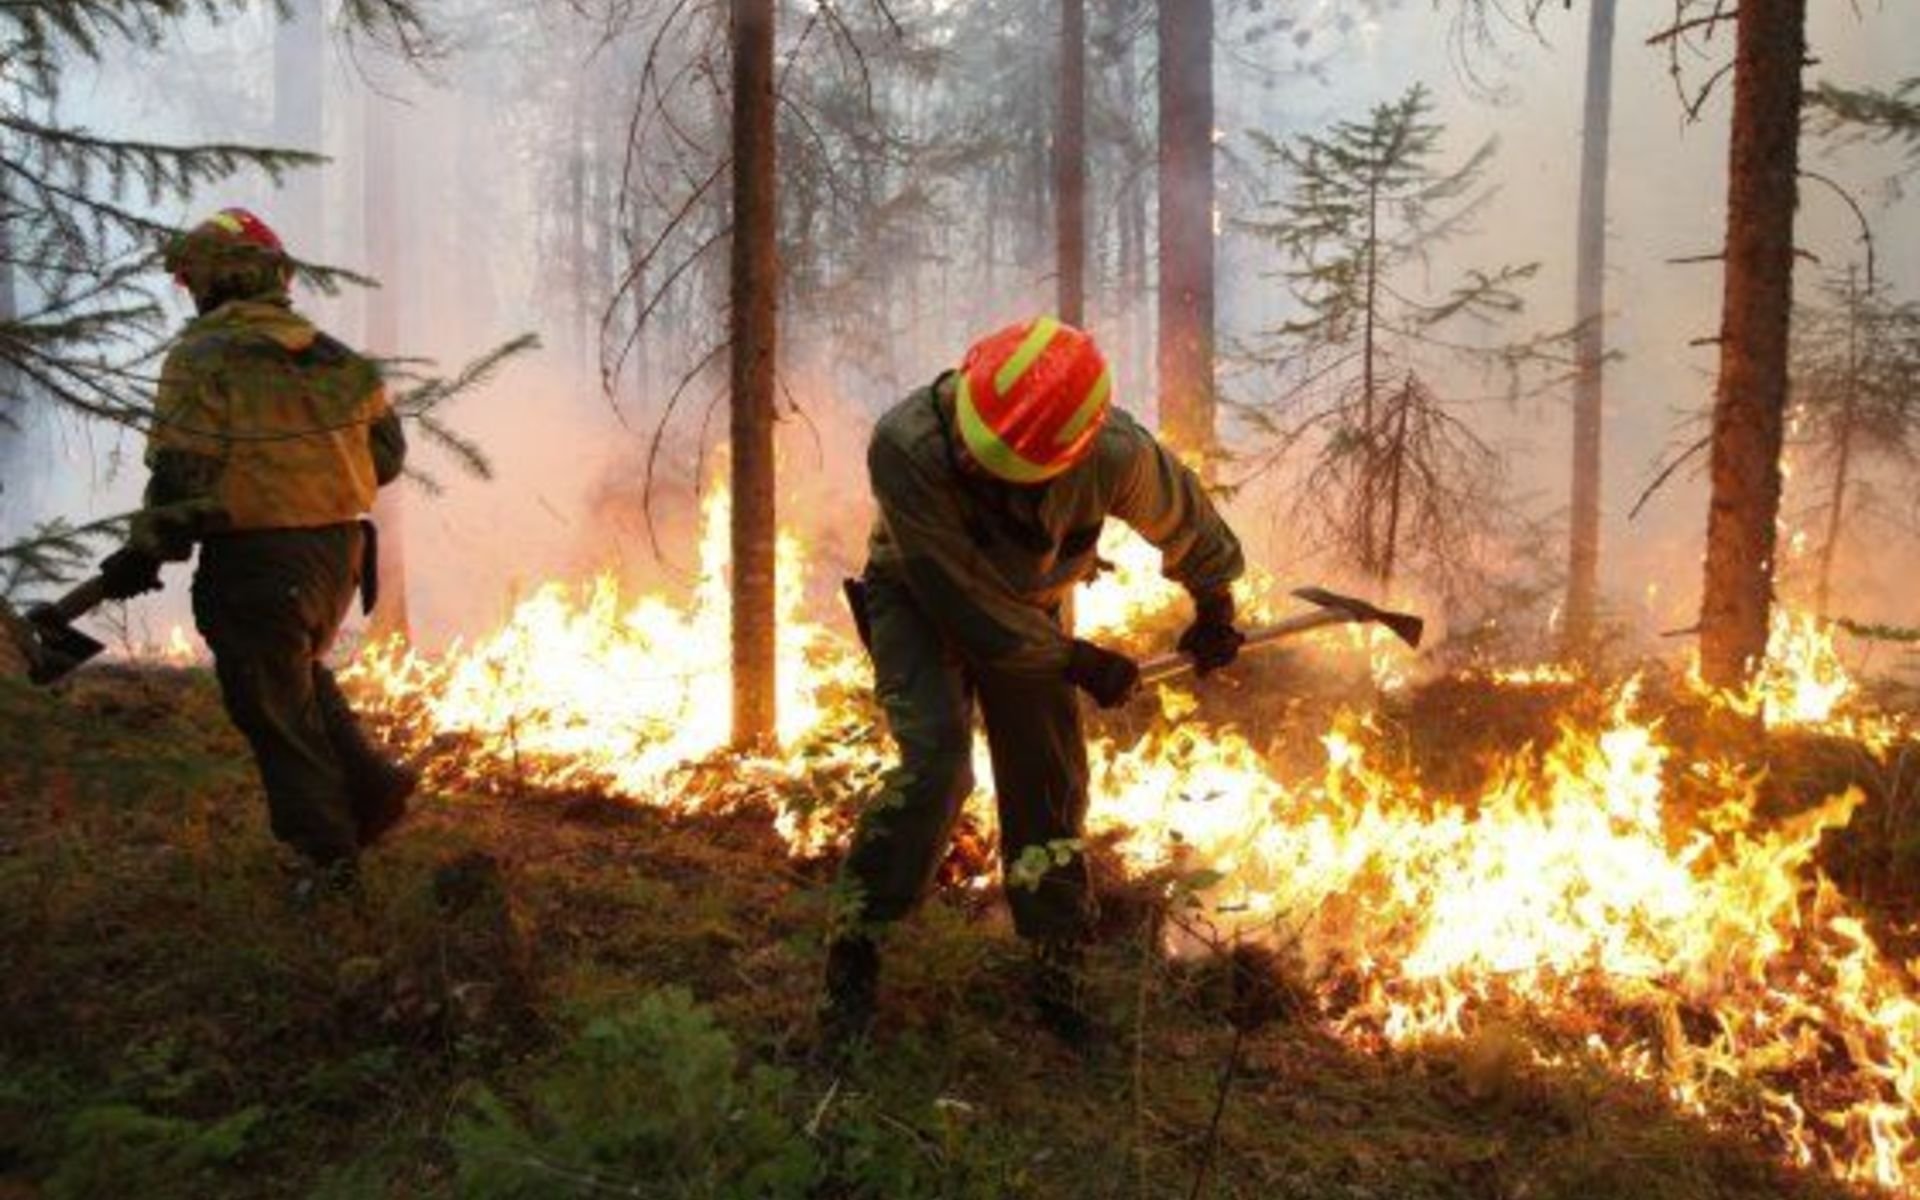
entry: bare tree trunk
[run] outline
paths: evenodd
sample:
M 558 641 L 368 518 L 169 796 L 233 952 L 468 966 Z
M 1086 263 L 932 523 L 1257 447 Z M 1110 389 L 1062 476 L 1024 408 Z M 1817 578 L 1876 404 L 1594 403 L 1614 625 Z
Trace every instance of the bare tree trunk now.
M 1850 479 L 1858 400 L 1859 370 L 1859 311 L 1854 271 L 1849 267 L 1847 294 L 1847 353 L 1834 473 L 1831 483 L 1825 535 L 1819 553 L 1816 589 L 1816 614 L 1824 620 L 1830 613 L 1832 575 L 1844 526 L 1844 510 Z
M 1794 210 L 1797 202 L 1797 156 L 1805 49 L 1805 0 L 1743 0 L 1738 10 L 1720 370 L 1712 431 L 1711 492 L 1700 623 L 1702 677 L 1711 685 L 1733 688 L 1744 683 L 1765 654 L 1773 595 L 1772 578 L 1781 483 L 1780 458 L 1783 440 L 1792 291 Z
M 1362 396 L 1359 452 L 1362 457 L 1358 524 L 1361 537 L 1359 565 L 1364 573 L 1378 577 L 1380 571 L 1379 542 L 1375 532 L 1376 495 L 1380 473 L 1376 410 L 1378 384 L 1376 372 L 1379 269 L 1378 221 L 1379 183 L 1377 175 L 1368 190 L 1365 265 L 1366 276 L 1362 339 Z
M 403 190 L 396 179 L 400 166 L 395 125 L 399 110 L 368 88 L 363 97 L 362 215 L 365 265 L 382 286 L 366 292 L 363 351 L 377 358 L 389 358 L 399 352 L 399 314 L 396 289 L 400 286 L 399 238 Z M 372 512 L 378 529 L 377 567 L 379 584 L 375 608 L 370 615 L 369 632 L 373 638 L 411 640 L 406 564 L 406 508 L 404 494 L 397 485 L 381 489 Z
M 1170 444 L 1183 454 L 1205 456 L 1215 447 L 1213 94 L 1212 77 L 1213 0 L 1158 0 L 1159 77 L 1159 361 L 1161 426 Z
M 324 149 L 324 107 L 326 51 L 325 0 L 288 0 L 284 19 L 275 27 L 273 132 L 276 145 L 318 153 Z M 268 219 L 285 237 L 294 254 L 312 261 L 325 261 L 323 190 L 325 175 L 315 168 L 290 172 L 281 185 L 276 210 Z
M 37 462 L 29 433 L 35 416 L 21 392 L 19 374 L 10 362 L 0 361 L 0 543 L 32 523 L 34 486 L 43 475 L 44 464 Z M 0 180 L 0 323 L 12 323 L 20 318 L 14 266 L 16 257 L 10 200 L 4 180 Z
M 1576 374 L 1574 383 L 1569 566 L 1564 618 L 1565 642 L 1569 651 L 1580 655 L 1592 649 L 1598 610 L 1601 504 L 1603 381 L 1605 351 L 1604 284 L 1612 65 L 1616 0 L 1591 0 L 1577 238 L 1576 324 Z
M 733 48 L 732 76 L 733 222 L 731 245 L 731 367 L 733 735 L 736 746 L 767 745 L 776 734 L 775 470 L 773 436 L 778 314 L 778 287 L 774 48 L 775 0 L 732 0 Z
M 1381 543 L 1381 556 L 1377 579 L 1383 599 L 1389 597 L 1396 564 L 1396 554 L 1405 482 L 1406 444 L 1410 414 L 1413 402 L 1414 377 L 1410 372 L 1400 392 L 1388 467 L 1387 521 Z
M 1056 201 L 1059 318 L 1072 326 L 1085 325 L 1087 133 L 1086 124 L 1086 25 L 1085 0 L 1061 0 L 1060 96 L 1054 154 Z

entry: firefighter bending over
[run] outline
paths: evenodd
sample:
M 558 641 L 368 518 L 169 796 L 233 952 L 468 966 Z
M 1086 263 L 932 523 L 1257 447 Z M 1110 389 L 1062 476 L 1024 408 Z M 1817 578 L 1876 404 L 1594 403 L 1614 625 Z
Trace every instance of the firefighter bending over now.
M 150 477 L 128 544 L 101 564 L 110 597 L 123 598 L 160 588 L 160 564 L 200 554 L 191 592 L 196 625 L 211 650 L 226 710 L 251 747 L 267 797 L 272 832 L 306 859 L 294 893 L 301 900 L 353 888 L 357 855 L 401 820 L 418 775 L 386 758 L 365 736 L 323 659 L 372 560 L 371 527 L 362 523 L 379 486 L 398 478 L 406 443 L 376 366 L 321 331 L 290 306 L 291 261 L 275 233 L 246 209 L 228 208 L 176 239 L 166 250 L 166 267 L 191 294 L 199 315 L 187 325 L 163 364 L 146 454 Z
M 930 887 L 973 782 L 971 759 L 975 706 L 984 720 L 997 798 L 1004 876 L 1032 848 L 1055 851 L 1082 834 L 1088 799 L 1088 766 L 1076 688 L 1105 708 L 1123 704 L 1138 687 L 1138 667 L 1129 658 L 1071 635 L 1071 591 L 1094 575 L 1103 521 L 1117 516 L 1162 551 L 1164 573 L 1192 594 L 1196 616 L 1179 643 L 1204 672 L 1231 663 L 1241 645 L 1230 587 L 1243 571 L 1242 551 L 1195 475 L 1126 413 L 1109 407 L 1112 375 L 1089 334 L 1045 317 L 997 332 L 971 348 L 962 367 L 909 396 L 880 418 L 869 445 L 868 468 L 878 511 L 864 579 L 850 587 L 875 666 L 876 688 L 900 758 L 864 817 L 841 873 L 855 911 L 839 921 L 829 943 L 822 1039 L 828 1054 L 840 1054 L 865 1035 L 874 1016 L 879 970 L 878 934 L 914 909 Z M 1033 946 L 1032 993 L 1041 1022 L 1071 1045 L 1085 1047 L 1095 1031 L 1081 999 L 1081 959 L 1094 911 L 1087 863 L 1075 852 L 1030 882 L 1007 880 L 1016 931 Z

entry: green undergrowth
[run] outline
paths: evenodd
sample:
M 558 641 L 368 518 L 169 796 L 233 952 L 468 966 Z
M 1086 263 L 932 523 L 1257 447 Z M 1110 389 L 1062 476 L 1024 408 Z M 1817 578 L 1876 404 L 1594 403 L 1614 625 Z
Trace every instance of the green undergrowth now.
M 435 795 L 369 864 L 363 902 L 295 912 L 252 774 L 204 673 L 95 671 L 56 694 L 0 686 L 0 1197 L 597 1197 L 1189 1197 L 1238 1197 L 1378 1200 L 1840 1197 L 1833 1184 L 1779 1167 L 1766 1150 L 1678 1115 L 1653 1092 L 1577 1064 L 1547 1072 L 1509 1045 L 1513 1030 L 1409 1053 L 1359 1053 L 1304 1016 L 1268 1018 L 1237 1042 L 1220 968 L 1163 962 L 1137 930 L 1120 927 L 1093 954 L 1094 1005 L 1116 1036 L 1091 1062 L 1074 1059 L 1032 1026 L 1023 994 L 1023 953 L 991 891 L 954 890 L 933 901 L 890 946 L 878 1042 L 841 1074 L 812 1065 L 812 1018 L 831 897 L 829 864 L 789 862 L 761 817 L 695 821 L 588 797 Z M 1389 719 L 1408 756 L 1472 762 L 1470 750 L 1427 743 L 1459 725 L 1412 702 Z M 1494 723 L 1502 737 L 1552 720 L 1518 710 Z

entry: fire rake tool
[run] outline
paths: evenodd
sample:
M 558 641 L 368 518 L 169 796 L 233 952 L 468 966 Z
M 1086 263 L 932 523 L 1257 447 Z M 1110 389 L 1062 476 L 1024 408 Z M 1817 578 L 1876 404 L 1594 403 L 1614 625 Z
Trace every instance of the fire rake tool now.
M 1273 644 L 1312 630 L 1342 624 L 1376 624 L 1384 626 L 1410 647 L 1418 649 L 1423 633 L 1425 620 L 1417 615 L 1381 609 L 1366 601 L 1315 587 L 1302 587 L 1290 594 L 1315 606 L 1314 610 L 1271 624 L 1246 630 L 1242 651 Z M 1183 653 L 1175 652 L 1145 660 L 1140 666 L 1140 683 L 1150 685 L 1174 678 L 1194 669 L 1194 661 Z
M 38 686 L 55 683 L 104 651 L 104 644 L 73 627 L 73 623 L 106 602 L 105 581 L 96 575 L 49 603 L 38 605 L 19 616 L 0 603 L 0 626 L 17 645 L 26 662 L 29 680 Z

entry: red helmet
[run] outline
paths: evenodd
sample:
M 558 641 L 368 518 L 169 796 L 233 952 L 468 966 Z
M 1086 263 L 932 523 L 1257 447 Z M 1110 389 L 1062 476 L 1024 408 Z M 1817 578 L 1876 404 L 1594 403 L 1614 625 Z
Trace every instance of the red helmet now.
M 1112 390 L 1112 374 L 1091 336 L 1048 315 L 1000 330 L 975 344 L 968 352 L 959 373 L 956 409 L 958 429 L 973 459 L 994 476 L 1016 483 L 1038 483 L 1056 476 L 1084 457 L 1105 420 Z
M 165 252 L 165 266 L 178 282 L 197 293 L 214 289 L 246 292 L 284 287 L 292 263 L 280 238 L 264 221 L 247 209 L 228 206 L 174 239 Z

